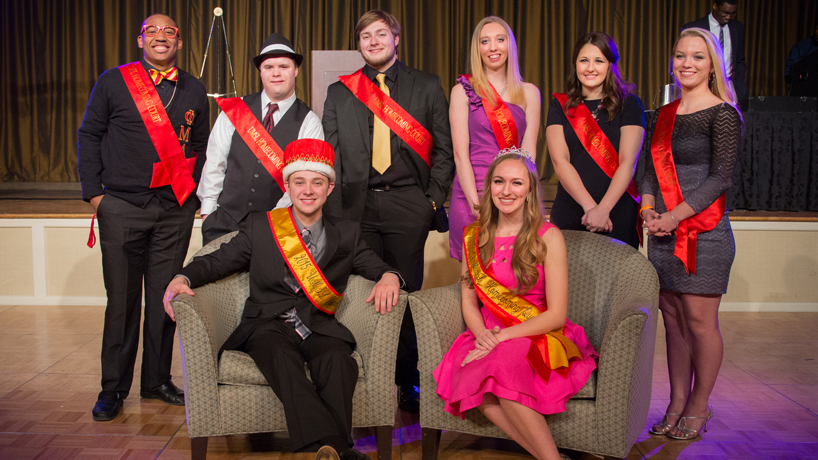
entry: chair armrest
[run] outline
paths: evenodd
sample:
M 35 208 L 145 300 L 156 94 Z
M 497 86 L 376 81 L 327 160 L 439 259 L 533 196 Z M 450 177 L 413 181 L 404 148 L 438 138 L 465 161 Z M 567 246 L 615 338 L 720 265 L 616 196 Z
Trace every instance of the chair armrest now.
M 215 334 L 216 324 L 214 320 L 213 308 L 207 296 L 197 289 L 197 295 L 191 296 L 184 294 L 179 295 L 172 303 L 176 319 L 183 365 L 183 377 L 189 437 L 199 437 L 222 433 L 219 413 L 218 368 L 218 347 L 215 342 Z
M 451 416 L 443 411 L 443 403 L 436 393 L 437 386 L 432 374 L 458 335 L 465 331 L 466 327 L 462 314 L 461 301 L 461 285 L 459 281 L 452 285 L 409 293 L 409 305 L 411 309 L 417 334 L 420 378 L 420 423 L 422 427 L 447 427 L 446 423 Z
M 645 425 L 651 398 L 652 371 L 657 327 L 659 282 L 655 270 L 643 256 L 628 262 L 635 263 L 633 269 L 623 270 L 617 277 L 612 298 L 610 320 L 601 345 L 597 384 L 597 443 L 606 452 L 627 452 Z
M 397 349 L 401 326 L 407 303 L 407 293 L 401 290 L 396 306 L 392 306 L 392 311 L 382 315 L 375 311 L 374 304 L 365 302 L 375 284 L 374 282 L 353 274 L 349 279 L 342 303 L 339 306 L 336 314 L 337 320 L 351 331 L 356 340 L 356 349 L 361 356 L 367 383 L 367 394 L 369 406 L 380 425 L 393 425 L 396 405 L 397 404 L 394 389 L 394 379 Z

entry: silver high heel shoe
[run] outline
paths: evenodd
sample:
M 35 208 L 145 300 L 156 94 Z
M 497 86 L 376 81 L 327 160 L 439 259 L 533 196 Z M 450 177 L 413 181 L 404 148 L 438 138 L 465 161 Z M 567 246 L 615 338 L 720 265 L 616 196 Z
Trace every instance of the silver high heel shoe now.
M 714 414 L 712 406 L 709 406 L 709 413 L 707 417 L 702 417 L 684 416 L 680 418 L 676 427 L 682 432 L 678 435 L 673 435 L 668 432 L 667 436 L 672 439 L 683 440 L 691 440 L 696 438 L 707 431 L 707 423 L 713 418 Z M 705 421 L 699 430 L 692 429 L 686 427 L 686 419 L 704 419 Z
M 649 431 L 649 433 L 659 435 L 666 435 L 674 425 L 668 422 L 669 416 L 680 416 L 680 414 L 672 413 L 666 413 L 663 417 L 661 421 L 653 425 Z

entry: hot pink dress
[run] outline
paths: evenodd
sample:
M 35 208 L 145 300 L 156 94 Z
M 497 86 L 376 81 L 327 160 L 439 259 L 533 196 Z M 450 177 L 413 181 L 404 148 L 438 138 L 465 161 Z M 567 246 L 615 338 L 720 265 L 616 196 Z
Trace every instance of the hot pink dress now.
M 490 393 L 500 398 L 516 401 L 543 414 L 551 414 L 565 411 L 565 403 L 584 386 L 596 366 L 597 354 L 588 340 L 582 327 L 566 320 L 564 333 L 580 350 L 583 359 L 571 360 L 567 377 L 563 377 L 556 372 L 551 372 L 548 383 L 544 382 L 531 366 L 526 358 L 531 342 L 528 338 L 511 339 L 500 343 L 486 356 L 462 366 L 461 362 L 474 347 L 474 335 L 468 330 L 458 337 L 433 373 L 437 383 L 437 393 L 445 403 L 445 410 L 453 415 L 463 418 L 463 413 L 482 404 L 484 393 Z M 510 287 L 517 286 L 510 263 L 513 250 L 514 236 L 506 237 L 495 237 L 495 257 L 488 270 L 499 282 Z M 545 283 L 538 283 L 523 297 L 545 312 Z M 503 327 L 499 320 L 483 306 L 481 310 L 486 328 Z M 540 230 L 541 235 L 554 225 L 546 222 Z M 543 266 L 537 266 L 540 279 L 544 277 Z

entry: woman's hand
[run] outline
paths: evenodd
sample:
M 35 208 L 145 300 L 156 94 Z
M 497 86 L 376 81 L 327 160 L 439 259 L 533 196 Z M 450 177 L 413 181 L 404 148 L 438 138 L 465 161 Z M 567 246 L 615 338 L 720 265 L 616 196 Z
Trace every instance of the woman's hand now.
M 481 359 L 489 354 L 494 347 L 502 341 L 499 334 L 501 330 L 498 325 L 491 329 L 484 329 L 475 336 L 475 348 L 470 351 L 460 365 L 464 366 L 470 362 Z
M 475 336 L 475 348 L 487 351 L 491 351 L 496 345 L 500 343 L 498 336 L 500 330 L 499 326 L 495 326 L 494 328 L 490 329 L 483 329 L 479 334 Z
M 586 211 L 581 220 L 581 223 L 591 232 L 607 233 L 613 231 L 611 219 L 609 218 L 610 210 L 599 204 Z
M 646 214 L 650 211 L 658 215 L 649 222 L 646 219 L 646 226 L 648 230 L 648 234 L 661 237 L 670 235 L 678 228 L 678 224 L 673 216 L 668 212 L 661 214 L 656 213 L 652 210 L 648 210 L 642 214 Z

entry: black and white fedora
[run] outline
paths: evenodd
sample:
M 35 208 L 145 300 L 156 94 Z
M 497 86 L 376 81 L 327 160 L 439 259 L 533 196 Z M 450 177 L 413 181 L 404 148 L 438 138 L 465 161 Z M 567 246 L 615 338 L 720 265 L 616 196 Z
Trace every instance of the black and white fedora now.
M 296 66 L 300 66 L 303 60 L 303 56 L 295 52 L 290 41 L 282 35 L 277 33 L 271 33 L 265 40 L 259 55 L 253 58 L 253 62 L 257 68 L 260 68 L 261 63 L 266 59 L 278 55 L 289 55 L 294 61 Z

